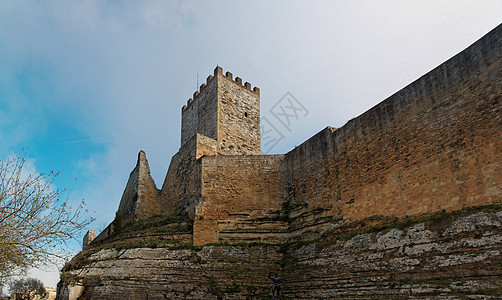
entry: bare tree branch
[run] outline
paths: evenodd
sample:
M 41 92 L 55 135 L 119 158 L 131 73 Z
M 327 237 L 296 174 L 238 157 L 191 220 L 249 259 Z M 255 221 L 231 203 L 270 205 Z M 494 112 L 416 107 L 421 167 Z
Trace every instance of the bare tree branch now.
M 25 270 L 30 267 L 44 265 L 56 258 L 64 258 L 64 248 L 71 239 L 75 239 L 94 219 L 87 216 L 83 200 L 75 207 L 71 207 L 69 201 L 69 192 L 53 188 L 54 180 L 59 174 L 53 172 L 46 174 L 34 172 L 29 174 L 25 174 L 24 163 L 24 152 L 4 161 L 0 159 L 0 283 L 5 278 L 21 270 Z

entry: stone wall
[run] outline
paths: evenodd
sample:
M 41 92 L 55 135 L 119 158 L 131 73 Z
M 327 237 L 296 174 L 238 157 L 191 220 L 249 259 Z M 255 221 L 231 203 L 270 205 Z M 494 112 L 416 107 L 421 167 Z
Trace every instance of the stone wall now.
M 217 73 L 219 106 L 218 115 L 218 153 L 225 155 L 257 155 L 261 154 L 260 128 L 260 96 L 259 89 L 255 88 L 251 91 L 251 85 L 247 82 L 242 86 L 242 80 L 238 77 L 233 81 L 231 73 L 227 72 L 225 77 L 221 73 Z M 221 68 L 217 68 L 217 72 L 221 72 Z
M 160 214 L 162 205 L 160 198 L 160 192 L 157 188 L 151 176 L 149 167 L 145 152 L 143 151 L 139 151 L 137 165 L 131 173 L 119 205 L 118 213 L 123 221 L 126 221 L 137 217 L 142 218 L 147 218 L 151 216 Z
M 284 157 L 280 155 L 264 155 L 260 156 L 206 156 L 201 158 L 201 174 L 202 182 L 200 203 L 196 212 L 194 227 L 194 244 L 199 245 L 207 243 L 224 242 L 282 242 L 287 228 L 284 217 L 283 206 L 285 202 L 283 167 Z
M 290 216 L 293 222 L 293 230 L 308 217 L 313 215 L 317 218 L 332 217 L 341 224 L 375 215 L 403 217 L 442 210 L 450 211 L 469 206 L 502 202 L 502 25 L 462 52 L 355 119 L 350 121 L 338 130 L 327 128 L 286 155 L 286 173 Z M 300 235 L 304 232 L 300 230 L 296 233 Z
M 96 239 L 96 231 L 94 230 L 88 230 L 83 239 L 82 248 L 83 252 L 84 251 L 90 248 L 90 244 Z
M 293 240 L 300 239 L 314 239 L 332 227 L 343 221 L 340 208 L 339 192 L 340 188 L 339 184 L 336 180 L 341 170 L 333 169 L 329 162 L 333 160 L 332 147 L 329 137 L 335 129 L 328 127 L 289 153 L 285 157 L 285 170 L 287 201 L 285 205 L 290 224 L 289 238 Z
M 163 214 L 168 215 L 189 215 L 192 219 L 194 216 L 194 208 L 200 197 L 200 172 L 197 168 L 198 164 L 196 159 L 198 140 L 199 135 L 197 134 L 185 142 L 177 154 L 172 157 L 167 174 L 162 187 L 161 194 L 161 198 L 164 204 L 163 210 Z
M 201 86 L 200 91 L 196 91 L 193 96 L 193 99 L 189 99 L 186 106 L 182 107 L 182 119 L 181 142 L 181 147 L 198 133 L 202 134 L 213 139 L 217 140 L 218 122 L 218 110 L 217 81 L 213 80 L 213 76 L 209 76 L 206 81 L 206 84 Z

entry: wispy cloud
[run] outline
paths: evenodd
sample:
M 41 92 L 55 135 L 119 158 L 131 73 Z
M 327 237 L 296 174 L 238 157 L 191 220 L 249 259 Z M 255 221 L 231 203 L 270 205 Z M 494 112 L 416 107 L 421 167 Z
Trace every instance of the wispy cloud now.
M 110 143 L 114 139 L 111 137 L 90 137 L 84 136 L 82 137 L 70 137 L 67 139 L 59 141 L 58 143 L 63 144 L 106 144 Z

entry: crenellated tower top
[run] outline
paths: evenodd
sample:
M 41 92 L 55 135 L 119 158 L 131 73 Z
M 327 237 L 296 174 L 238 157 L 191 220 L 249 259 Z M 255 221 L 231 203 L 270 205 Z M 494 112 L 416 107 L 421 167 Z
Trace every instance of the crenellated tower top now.
M 208 76 L 206 80 L 182 108 L 182 123 L 181 146 L 195 138 L 198 147 L 203 139 L 205 144 L 212 140 L 210 148 L 215 150 L 210 153 L 205 152 L 205 154 L 232 155 L 246 155 L 261 154 L 260 139 L 260 88 L 251 86 L 249 82 L 244 83 L 240 77 L 233 78 L 233 74 L 229 72 L 223 73 L 223 69 L 218 66 L 214 69 L 214 75 Z
M 256 86 L 252 88 L 251 83 L 247 82 L 243 83 L 242 79 L 240 77 L 236 77 L 234 81 L 233 74 L 228 71 L 223 75 L 223 69 L 218 66 L 214 69 L 214 75 L 209 75 L 206 79 L 206 83 L 201 84 L 198 91 L 195 91 L 192 98 L 188 99 L 186 105 L 183 106 L 182 109 L 183 112 L 192 105 L 192 103 L 198 99 L 198 97 L 210 83 L 213 79 L 219 75 L 224 77 L 228 79 L 241 87 L 243 87 L 248 90 L 252 91 L 258 95 L 260 94 L 260 89 Z

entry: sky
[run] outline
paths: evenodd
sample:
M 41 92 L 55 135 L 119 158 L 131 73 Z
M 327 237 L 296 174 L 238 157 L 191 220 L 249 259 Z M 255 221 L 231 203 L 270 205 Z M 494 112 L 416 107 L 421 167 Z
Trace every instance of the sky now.
M 181 108 L 217 65 L 261 89 L 261 122 L 276 129 L 277 144 L 262 146 L 264 154 L 286 153 L 327 126 L 340 127 L 467 47 L 502 22 L 502 1 L 427 0 L 419 1 L 170 1 L 105 1 L 93 0 L 71 1 L 16 1 L 0 0 L 0 158 L 4 159 L 26 147 L 29 167 L 40 172 L 59 171 L 56 187 L 70 189 L 73 201 L 84 199 L 96 220 L 89 229 L 101 230 L 113 219 L 130 172 L 135 166 L 138 152 L 145 149 L 156 186 L 161 188 L 171 158 L 180 148 Z M 287 125 L 276 118 L 277 103 L 291 98 L 303 109 Z M 57 270 L 32 272 L 48 286 L 55 286 L 58 280 Z

